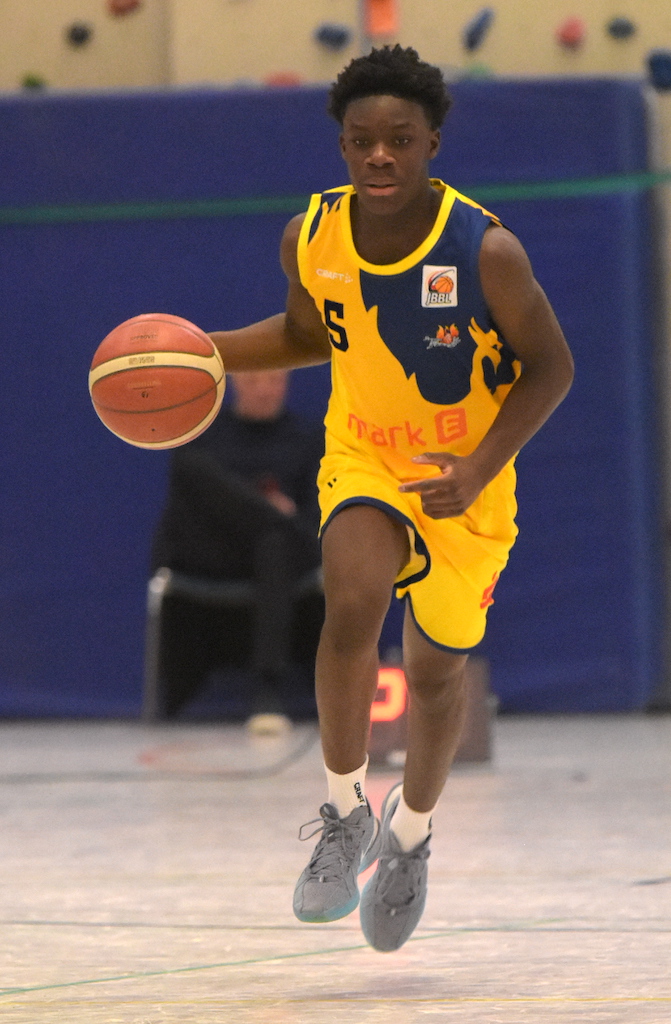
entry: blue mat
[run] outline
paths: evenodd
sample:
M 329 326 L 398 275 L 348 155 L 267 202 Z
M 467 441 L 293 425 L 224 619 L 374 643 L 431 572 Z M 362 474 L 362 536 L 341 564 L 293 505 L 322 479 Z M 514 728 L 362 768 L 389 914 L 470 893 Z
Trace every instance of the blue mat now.
M 2 383 L 2 501 L 0 531 L 0 715 L 136 715 L 140 707 L 145 596 L 150 536 L 164 497 L 167 455 L 130 449 L 97 422 L 88 399 L 86 377 L 93 350 L 114 324 L 140 312 L 163 310 L 187 317 L 207 329 L 238 326 L 281 310 L 286 287 L 276 255 L 287 214 L 0 226 L 0 294 L 6 355 Z M 570 398 L 519 457 L 520 538 L 499 586 L 484 646 L 503 709 L 513 711 L 622 710 L 645 707 L 662 674 L 662 540 L 655 377 L 657 309 L 650 268 L 657 223 L 647 194 L 625 194 L 489 204 L 523 241 L 574 350 L 578 376 Z M 324 89 L 266 92 L 211 91 L 10 97 L 0 101 L 0 207 L 306 195 L 345 180 L 335 126 L 325 115 Z M 647 129 L 643 89 L 636 82 L 603 80 L 458 82 L 434 172 L 459 187 L 506 183 L 621 174 L 647 168 Z M 291 402 L 309 416 L 322 416 L 328 391 L 328 369 L 319 368 L 294 375 Z M 391 610 L 383 641 L 389 645 L 398 637 L 398 610 Z

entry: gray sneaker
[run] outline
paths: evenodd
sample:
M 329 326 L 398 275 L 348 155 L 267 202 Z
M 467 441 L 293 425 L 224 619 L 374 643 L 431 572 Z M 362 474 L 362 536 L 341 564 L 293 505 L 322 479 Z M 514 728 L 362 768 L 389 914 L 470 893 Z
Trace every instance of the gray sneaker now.
M 403 851 L 390 827 L 391 819 L 400 798 L 401 784 L 397 784 L 390 792 L 384 802 L 381 815 L 381 844 L 377 869 L 364 888 L 361 898 L 360 914 L 362 930 L 367 941 L 374 949 L 384 952 L 397 950 L 407 941 L 421 918 L 426 901 L 430 834 L 424 841 L 407 853 Z
M 303 842 L 321 830 L 322 834 L 308 865 L 302 873 L 296 886 L 293 904 L 295 916 L 301 921 L 313 923 L 334 921 L 350 914 L 359 902 L 357 876 L 375 861 L 379 847 L 379 824 L 368 803 L 351 811 L 347 818 L 341 819 L 333 805 L 326 803 L 319 809 L 323 824 L 306 836 L 301 835 L 303 829 L 320 820 L 315 819 L 300 828 L 299 837 Z

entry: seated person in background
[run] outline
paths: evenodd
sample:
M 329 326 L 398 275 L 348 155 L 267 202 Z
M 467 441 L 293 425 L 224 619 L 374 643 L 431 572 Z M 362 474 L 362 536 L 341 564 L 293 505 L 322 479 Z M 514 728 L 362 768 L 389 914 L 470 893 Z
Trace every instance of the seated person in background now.
M 322 425 L 311 425 L 285 408 L 289 377 L 287 370 L 262 370 L 228 375 L 232 398 L 206 432 L 172 454 L 168 501 L 155 535 L 152 553 L 152 570 L 165 566 L 177 572 L 217 580 L 255 580 L 259 596 L 256 608 L 243 624 L 231 612 L 185 606 L 189 603 L 172 601 L 166 611 L 164 674 L 174 711 L 185 702 L 218 659 L 244 661 L 253 671 L 257 688 L 252 703 L 252 728 L 278 729 L 289 720 L 265 717 L 283 715 L 280 689 L 292 654 L 293 602 L 286 596 L 292 585 L 320 564 L 316 478 L 324 441 Z M 313 659 L 321 622 L 317 622 L 313 631 Z

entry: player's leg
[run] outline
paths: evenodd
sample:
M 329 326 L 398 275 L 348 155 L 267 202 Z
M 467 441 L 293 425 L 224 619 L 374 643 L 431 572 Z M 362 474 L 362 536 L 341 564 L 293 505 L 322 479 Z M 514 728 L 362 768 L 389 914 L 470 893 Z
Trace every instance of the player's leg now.
M 332 521 L 324 533 L 322 546 L 325 598 L 325 620 L 316 661 L 316 689 L 322 746 L 326 767 L 338 774 L 350 773 L 365 761 L 370 727 L 370 707 L 377 689 L 379 635 L 389 606 L 394 581 L 408 557 L 409 545 L 405 527 L 377 508 L 367 505 L 355 505 L 344 508 Z
M 361 901 L 361 924 L 368 942 L 379 951 L 391 951 L 399 948 L 412 934 L 422 915 L 426 898 L 431 817 L 444 786 L 456 752 L 463 724 L 466 704 L 465 681 L 466 656 L 442 650 L 428 642 L 419 632 L 407 608 L 404 626 L 404 660 L 409 699 L 407 752 L 403 784 L 393 788 L 383 806 L 380 850 L 377 870 L 366 886 Z
M 294 911 L 300 920 L 317 922 L 338 919 L 355 910 L 359 897 L 356 875 L 373 861 L 377 852 L 376 822 L 364 793 L 371 706 L 377 687 L 378 641 L 390 599 L 393 582 L 408 558 L 409 546 L 405 528 L 376 507 L 353 504 L 337 514 L 326 529 L 322 544 L 326 615 L 317 657 L 316 682 L 320 729 L 329 790 L 329 801 L 321 807 L 321 836 L 310 861 L 299 880 L 294 897 Z
M 430 643 L 418 630 L 406 605 L 403 635 L 404 665 L 409 698 L 407 751 L 405 767 L 403 793 L 407 805 L 417 812 L 429 812 L 436 806 L 456 753 L 463 726 L 466 707 L 465 670 L 468 656 L 443 650 Z

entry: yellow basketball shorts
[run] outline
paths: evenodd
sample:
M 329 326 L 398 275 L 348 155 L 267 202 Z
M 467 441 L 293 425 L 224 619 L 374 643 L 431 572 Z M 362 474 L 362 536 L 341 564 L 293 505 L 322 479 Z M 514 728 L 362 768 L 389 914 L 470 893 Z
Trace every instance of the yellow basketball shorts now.
M 397 597 L 406 599 L 416 627 L 427 640 L 439 648 L 466 654 L 482 640 L 485 632 L 487 609 L 494 603 L 493 592 L 517 534 L 514 518 L 517 508 L 514 495 L 515 474 L 512 462 L 486 488 L 463 516 L 437 520 L 424 515 L 419 494 L 398 492 L 399 481 L 380 464 L 361 455 L 341 452 L 326 453 L 322 461 L 318 478 L 322 534 L 335 515 L 348 506 L 366 504 L 376 507 L 406 525 L 410 543 L 410 558 L 395 581 Z

